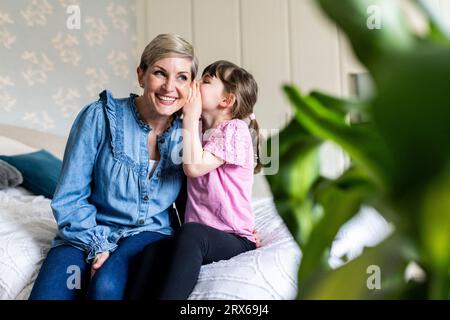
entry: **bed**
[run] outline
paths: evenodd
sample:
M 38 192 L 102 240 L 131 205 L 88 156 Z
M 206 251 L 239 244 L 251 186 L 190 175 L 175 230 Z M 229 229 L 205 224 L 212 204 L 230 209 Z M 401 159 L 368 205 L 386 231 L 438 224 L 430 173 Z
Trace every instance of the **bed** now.
M 216 262 L 202 267 L 198 282 L 189 299 L 194 300 L 215 299 L 238 300 L 278 300 L 295 299 L 297 291 L 297 273 L 301 258 L 301 251 L 277 212 L 272 198 L 253 198 L 253 204 L 256 226 L 261 238 L 261 247 L 256 250 L 244 253 L 228 260 Z M 44 196 L 34 194 L 21 185 L 0 190 L 0 299 L 21 300 L 28 298 L 34 282 L 56 232 L 56 225 L 50 206 L 50 200 Z M 363 208 L 360 213 L 345 225 L 339 232 L 333 244 L 329 261 L 330 267 L 337 268 L 346 261 L 359 255 L 365 246 L 372 246 L 380 242 L 392 231 L 392 227 L 378 214 L 369 208 Z M 28 129 L 5 125 L 0 125 L 0 154 L 24 154 L 43 149 L 47 150 L 57 158 L 62 159 L 65 145 L 65 138 Z
M 271 198 L 254 199 L 253 204 L 257 228 L 261 236 L 262 247 L 257 250 L 245 253 L 226 261 L 221 261 L 202 267 L 198 282 L 189 299 L 291 299 L 295 298 L 297 290 L 296 275 L 300 260 L 300 250 L 276 211 Z M 42 263 L 50 247 L 50 243 L 56 232 L 56 225 L 50 206 L 50 200 L 44 196 L 34 194 L 22 186 L 22 185 L 0 190 L 0 299 L 27 299 Z M 63 156 L 65 139 L 54 135 L 12 126 L 0 125 L 0 154 L 12 155 L 32 153 L 44 148 L 61 160 Z

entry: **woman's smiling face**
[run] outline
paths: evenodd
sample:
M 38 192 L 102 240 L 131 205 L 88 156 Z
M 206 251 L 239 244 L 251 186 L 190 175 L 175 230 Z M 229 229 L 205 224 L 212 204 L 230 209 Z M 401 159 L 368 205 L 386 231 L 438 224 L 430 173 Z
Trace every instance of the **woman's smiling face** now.
M 152 65 L 148 67 L 145 73 L 140 69 L 138 69 L 138 77 L 140 84 L 144 86 L 144 91 L 143 95 L 146 105 L 152 107 L 156 113 L 162 116 L 170 116 L 183 107 L 187 100 L 192 79 L 191 68 L 192 63 L 190 59 L 178 57 L 169 57 L 158 60 Z

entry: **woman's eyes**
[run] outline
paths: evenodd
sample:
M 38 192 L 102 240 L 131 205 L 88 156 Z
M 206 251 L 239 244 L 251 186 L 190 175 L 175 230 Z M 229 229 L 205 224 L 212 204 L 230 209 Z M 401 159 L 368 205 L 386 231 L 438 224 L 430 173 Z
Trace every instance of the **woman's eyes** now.
M 154 73 L 154 75 L 161 76 L 165 76 L 165 73 L 164 72 L 160 70 L 156 70 Z
M 153 72 L 154 75 L 163 77 L 167 77 L 166 73 L 160 70 L 157 70 Z M 179 75 L 178 78 L 179 80 L 184 81 L 188 81 L 188 76 L 184 75 Z

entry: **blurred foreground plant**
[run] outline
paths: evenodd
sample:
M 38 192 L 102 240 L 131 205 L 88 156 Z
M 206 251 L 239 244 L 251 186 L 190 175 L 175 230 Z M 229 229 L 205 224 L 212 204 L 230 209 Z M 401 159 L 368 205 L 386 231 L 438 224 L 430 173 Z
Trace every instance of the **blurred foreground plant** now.
M 398 0 L 317 0 L 322 9 L 346 34 L 358 59 L 368 69 L 374 84 L 374 95 L 366 101 L 349 101 L 316 92 L 305 95 L 294 85 L 284 85 L 284 91 L 295 108 L 295 118 L 280 134 L 280 169 L 277 175 L 267 176 L 278 210 L 301 247 L 303 255 L 298 275 L 298 298 L 315 299 L 399 299 L 416 298 L 450 299 L 450 45 L 448 33 L 427 1 L 411 1 L 422 11 L 428 22 L 428 32 L 424 35 L 417 35 L 409 25 L 398 6 Z M 368 248 L 357 258 L 334 270 L 323 261 L 340 227 L 356 214 L 363 204 L 373 207 L 395 226 L 394 232 L 376 247 Z M 352 164 L 339 178 L 332 180 L 322 177 L 319 172 L 319 149 L 324 141 L 332 141 L 341 147 L 352 158 Z M 367 289 L 367 268 L 371 265 L 379 266 L 381 271 L 381 290 Z M 382 28 L 370 30 L 367 26 L 367 8 L 377 6 L 382 12 Z M 406 281 L 404 277 L 406 266 L 413 261 L 425 271 L 425 278 L 418 282 Z

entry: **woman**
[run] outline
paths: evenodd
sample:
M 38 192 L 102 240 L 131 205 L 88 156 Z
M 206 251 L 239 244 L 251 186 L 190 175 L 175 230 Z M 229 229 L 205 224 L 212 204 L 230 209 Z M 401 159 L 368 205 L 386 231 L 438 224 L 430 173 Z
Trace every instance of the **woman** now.
M 139 82 L 144 91 L 142 97 L 131 94 L 129 98 L 115 99 L 109 91 L 101 92 L 99 100 L 85 107 L 75 120 L 68 139 L 60 180 L 51 204 L 58 227 L 58 233 L 46 258 L 33 288 L 30 299 L 123 299 L 128 275 L 133 272 L 136 259 L 145 246 L 169 236 L 173 233 L 170 214 L 173 204 L 179 193 L 183 179 L 181 160 L 181 122 L 178 112 L 187 100 L 191 83 L 197 74 L 198 63 L 192 46 L 180 36 L 165 34 L 154 38 L 143 52 L 137 72 Z

